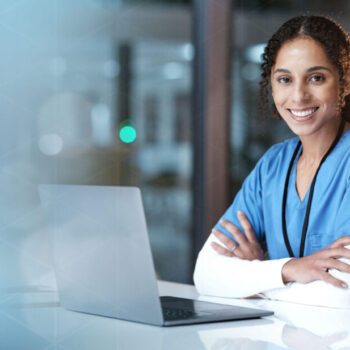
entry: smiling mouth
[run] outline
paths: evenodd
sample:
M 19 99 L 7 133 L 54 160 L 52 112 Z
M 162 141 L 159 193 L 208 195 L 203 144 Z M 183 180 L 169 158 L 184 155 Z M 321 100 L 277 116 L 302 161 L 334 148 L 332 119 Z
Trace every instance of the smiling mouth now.
M 307 117 L 314 113 L 319 107 L 314 107 L 312 108 L 306 109 L 302 111 L 292 110 L 294 109 L 288 109 L 289 112 L 293 115 L 297 117 L 302 118 Z

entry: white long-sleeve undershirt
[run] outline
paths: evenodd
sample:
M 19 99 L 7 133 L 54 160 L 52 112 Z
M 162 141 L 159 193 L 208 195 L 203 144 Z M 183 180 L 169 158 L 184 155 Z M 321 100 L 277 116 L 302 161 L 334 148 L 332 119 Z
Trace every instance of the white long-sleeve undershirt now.
M 230 298 L 235 298 L 246 297 L 257 294 L 261 294 L 266 298 L 313 305 L 344 308 L 350 308 L 350 274 L 331 269 L 329 273 L 347 283 L 349 287 L 346 289 L 337 288 L 323 281 L 315 281 L 307 284 L 295 283 L 284 284 L 282 278 L 282 269 L 284 264 L 290 260 L 290 258 L 263 261 L 257 260 L 250 261 L 240 259 L 236 257 L 229 257 L 218 254 L 210 245 L 214 241 L 221 244 L 213 234 L 211 234 L 199 254 L 194 273 L 194 282 L 199 294 Z M 339 259 L 342 261 L 350 264 L 350 259 Z

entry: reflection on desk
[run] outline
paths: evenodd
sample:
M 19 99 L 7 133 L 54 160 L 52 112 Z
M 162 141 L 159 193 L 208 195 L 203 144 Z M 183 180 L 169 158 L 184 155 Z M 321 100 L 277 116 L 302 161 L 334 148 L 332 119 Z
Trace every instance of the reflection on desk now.
M 244 349 L 260 350 L 265 349 L 350 349 L 349 323 L 350 311 L 316 307 L 260 299 L 238 300 L 202 297 L 198 299 L 242 306 L 259 307 L 275 311 L 275 315 L 263 319 L 163 328 L 64 310 L 60 307 L 57 293 L 31 289 L 27 291 L 13 292 L 0 295 L 0 324 L 1 330 L 0 349 L 66 350 L 99 349 L 107 350 L 149 349 L 155 350 L 166 349 L 209 349 L 213 350 Z M 193 286 L 164 282 L 159 282 L 160 295 L 170 295 L 184 297 L 199 298 Z

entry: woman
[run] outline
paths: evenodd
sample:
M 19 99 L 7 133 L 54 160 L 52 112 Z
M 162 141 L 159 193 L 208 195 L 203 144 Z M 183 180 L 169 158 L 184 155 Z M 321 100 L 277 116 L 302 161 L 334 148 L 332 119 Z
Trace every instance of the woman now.
M 350 275 L 350 250 L 346 248 L 350 243 L 350 128 L 349 98 L 350 88 L 350 37 L 338 24 L 327 18 L 320 16 L 298 16 L 284 23 L 268 42 L 262 57 L 261 105 L 266 106 L 268 92 L 271 87 L 275 114 L 284 120 L 297 137 L 271 147 L 259 161 L 244 183 L 232 204 L 215 227 L 199 255 L 194 275 L 195 284 L 201 294 L 229 297 L 243 297 L 280 288 L 285 289 L 288 283 L 322 286 L 346 293 L 348 279 Z M 267 246 L 267 252 L 271 260 L 264 260 L 263 246 Z

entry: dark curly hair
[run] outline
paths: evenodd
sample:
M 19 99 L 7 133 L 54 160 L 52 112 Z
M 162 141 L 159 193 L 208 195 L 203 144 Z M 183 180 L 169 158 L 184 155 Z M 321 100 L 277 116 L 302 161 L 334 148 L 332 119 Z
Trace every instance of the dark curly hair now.
M 266 46 L 262 55 L 260 90 L 260 110 L 264 115 L 268 110 L 268 98 L 271 87 L 270 81 L 271 69 L 275 62 L 279 50 L 283 44 L 298 37 L 310 37 L 322 46 L 327 56 L 338 72 L 340 89 L 338 105 L 338 110 L 346 121 L 350 121 L 350 100 L 349 96 L 344 97 L 345 83 L 344 76 L 350 65 L 350 39 L 348 33 L 338 24 L 328 17 L 311 15 L 301 15 L 293 18 L 284 23 L 271 38 Z M 272 104 L 273 112 L 272 116 L 281 118 L 274 104 Z

